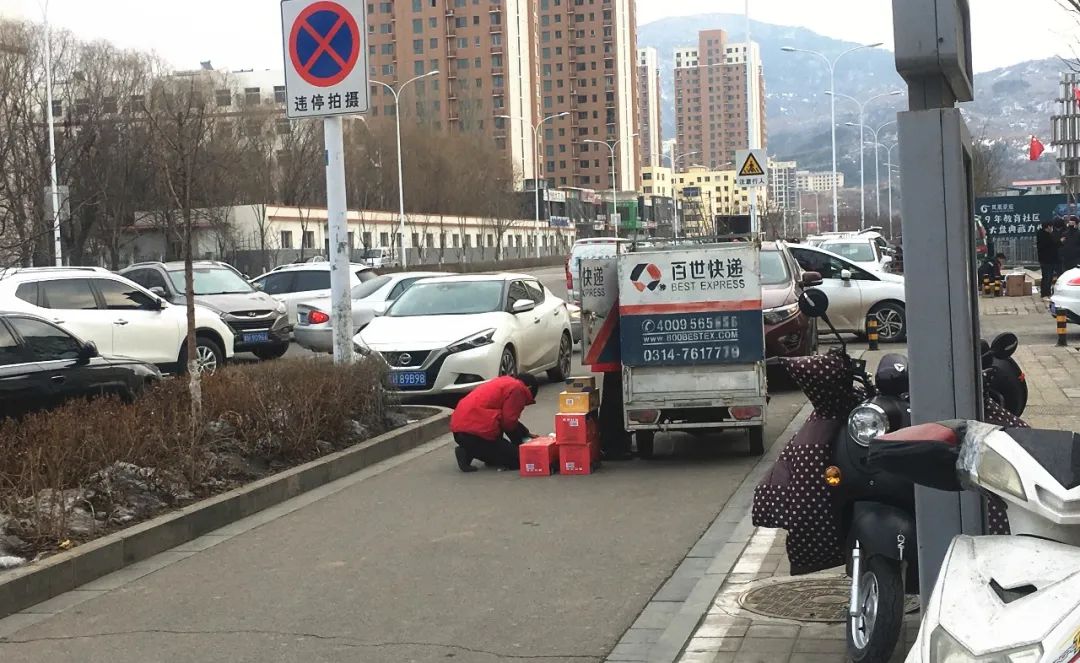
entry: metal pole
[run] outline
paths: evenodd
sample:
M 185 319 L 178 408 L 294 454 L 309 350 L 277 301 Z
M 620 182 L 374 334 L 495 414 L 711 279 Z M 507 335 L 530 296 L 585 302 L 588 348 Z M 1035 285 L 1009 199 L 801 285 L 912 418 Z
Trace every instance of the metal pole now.
M 831 133 L 832 159 L 832 171 L 831 175 L 832 183 L 832 193 L 833 215 L 832 229 L 835 233 L 838 229 L 838 196 L 837 163 L 836 123 L 835 106 L 836 102 L 835 85 L 835 63 L 829 62 L 830 79 Z
M 353 359 L 353 327 L 349 272 L 350 268 L 343 138 L 343 123 L 340 116 L 324 118 L 324 130 L 328 225 L 331 250 L 331 319 L 333 335 L 333 349 L 334 361 L 339 364 L 350 363 Z
M 401 255 L 401 265 L 404 269 L 408 266 L 406 233 L 405 228 L 405 213 L 403 179 L 403 156 L 401 142 L 401 131 L 400 116 L 399 93 L 391 87 L 387 86 L 393 95 L 395 112 L 397 161 L 399 197 L 399 243 Z
M 896 147 L 896 143 L 887 149 L 887 161 L 888 193 L 889 223 L 889 233 L 891 241 L 895 241 L 895 238 L 893 225 L 894 221 L 892 190 L 892 180 L 893 178 L 891 156 L 892 149 Z
M 859 110 L 860 136 L 859 150 L 860 164 L 860 230 L 866 229 L 865 208 L 865 179 L 864 156 L 865 152 L 864 137 L 864 107 L 860 103 Z
M 46 109 L 47 118 L 50 171 L 50 195 L 52 203 L 53 223 L 54 258 L 56 266 L 63 266 L 60 223 L 61 209 L 61 203 L 58 185 L 57 163 L 55 141 L 55 127 L 53 109 L 51 31 L 46 8 L 44 20 L 45 55 Z
M 617 191 L 615 161 L 615 146 L 619 142 L 616 141 L 608 146 L 611 156 L 611 168 L 612 172 L 611 176 L 612 190 L 612 213 L 611 218 L 613 230 L 613 237 L 618 237 L 619 233 L 619 229 L 615 224 L 615 217 L 617 213 Z
M 880 221 L 881 203 L 880 170 L 879 145 L 880 145 L 877 133 L 875 131 L 875 145 L 874 149 L 875 159 L 875 179 L 876 201 L 876 218 L 879 223 Z
M 534 233 L 534 240 L 536 257 L 540 259 L 540 217 L 539 206 L 540 202 L 539 189 L 539 177 L 534 177 L 534 204 L 535 210 Z M 539 159 L 541 150 L 539 148 L 537 153 Z M 534 172 L 534 176 L 538 174 Z
M 753 77 L 754 73 L 752 59 L 751 25 L 749 11 L 749 0 L 745 1 L 746 35 L 746 80 L 748 149 L 754 149 L 758 147 L 753 94 Z M 752 237 L 758 238 L 760 229 L 757 208 L 757 187 L 752 185 L 749 189 L 749 199 L 750 229 Z

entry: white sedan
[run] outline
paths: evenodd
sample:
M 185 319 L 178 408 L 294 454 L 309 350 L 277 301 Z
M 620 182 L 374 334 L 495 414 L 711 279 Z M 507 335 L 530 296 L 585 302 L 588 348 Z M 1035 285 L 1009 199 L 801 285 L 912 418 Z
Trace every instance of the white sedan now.
M 351 291 L 353 327 L 355 332 L 361 331 L 376 317 L 382 315 L 395 300 L 418 280 L 429 277 L 444 276 L 449 274 L 436 272 L 403 272 L 378 277 L 355 286 Z M 298 345 L 313 351 L 329 353 L 333 352 L 333 334 L 331 322 L 332 302 L 330 296 L 297 303 L 297 324 L 294 330 L 294 337 Z
M 1065 271 L 1057 280 L 1053 290 L 1050 306 L 1050 313 L 1055 316 L 1059 313 L 1065 314 L 1068 322 L 1074 324 L 1080 324 L 1080 268 L 1074 268 Z
M 828 239 L 817 246 L 822 249 L 830 252 L 848 260 L 865 270 L 875 272 L 889 272 L 893 258 L 887 254 L 882 246 L 875 237 L 859 235 L 840 239 Z
M 865 270 L 851 261 L 825 250 L 800 244 L 789 244 L 788 248 L 804 271 L 813 271 L 821 274 L 823 281 L 817 288 L 828 294 L 830 304 L 828 314 L 831 321 L 839 332 L 865 334 L 867 317 L 872 316 L 878 321 L 879 339 L 883 342 L 903 342 L 906 338 L 906 314 L 904 278 L 898 275 Z
M 464 393 L 495 377 L 522 372 L 534 373 L 546 370 L 550 380 L 560 381 L 569 375 L 573 348 L 571 327 L 566 303 L 553 295 L 534 277 L 517 274 L 497 274 L 441 277 L 420 281 L 404 292 L 383 316 L 377 317 L 354 338 L 361 352 L 378 352 L 389 366 L 391 383 L 403 392 L 413 395 Z

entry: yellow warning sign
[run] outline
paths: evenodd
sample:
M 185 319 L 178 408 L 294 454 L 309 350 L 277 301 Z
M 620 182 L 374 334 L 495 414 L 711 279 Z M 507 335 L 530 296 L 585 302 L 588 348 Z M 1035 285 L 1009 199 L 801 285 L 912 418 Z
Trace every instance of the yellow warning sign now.
M 751 152 L 742 166 L 738 174 L 741 177 L 759 177 L 765 175 L 765 173 L 758 161 L 753 152 Z

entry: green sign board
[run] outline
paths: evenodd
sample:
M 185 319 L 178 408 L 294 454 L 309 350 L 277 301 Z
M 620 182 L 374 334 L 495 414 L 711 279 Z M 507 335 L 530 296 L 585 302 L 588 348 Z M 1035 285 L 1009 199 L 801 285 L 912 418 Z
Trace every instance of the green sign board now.
M 1066 197 L 1062 195 L 1025 195 L 1019 196 L 976 198 L 974 214 L 976 221 L 981 222 L 986 231 L 988 238 L 999 237 L 1015 237 L 1034 236 L 1043 221 L 1052 221 L 1055 216 L 1073 212 L 1067 212 Z

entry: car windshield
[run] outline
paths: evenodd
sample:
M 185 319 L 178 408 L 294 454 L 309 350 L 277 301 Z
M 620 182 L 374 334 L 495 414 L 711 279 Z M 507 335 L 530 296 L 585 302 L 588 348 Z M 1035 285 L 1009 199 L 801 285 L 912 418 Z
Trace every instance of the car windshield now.
M 245 280 L 231 270 L 220 267 L 194 267 L 193 274 L 194 295 L 242 294 L 253 292 L 254 288 Z M 186 293 L 184 270 L 171 270 L 169 276 L 177 292 Z
M 390 276 L 380 276 L 380 277 L 367 281 L 356 286 L 352 289 L 351 294 L 352 299 L 357 300 L 366 299 L 392 280 Z
M 363 257 L 366 259 L 377 259 L 382 257 L 382 251 L 377 249 L 372 250 L 368 250 L 364 252 Z
M 761 281 L 762 285 L 775 285 L 789 282 L 789 276 L 787 266 L 784 259 L 779 251 L 761 251 Z
M 856 262 L 875 262 L 876 260 L 872 246 L 869 242 L 826 242 L 821 245 L 821 248 L 827 250 L 840 256 Z
M 501 309 L 503 301 L 503 281 L 455 281 L 451 282 L 419 283 L 404 292 L 386 314 L 390 317 L 400 317 L 473 314 L 493 312 Z

